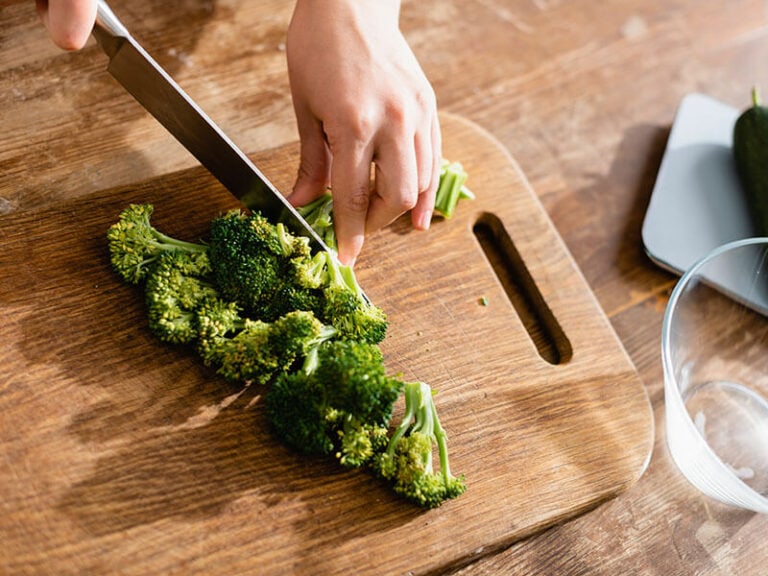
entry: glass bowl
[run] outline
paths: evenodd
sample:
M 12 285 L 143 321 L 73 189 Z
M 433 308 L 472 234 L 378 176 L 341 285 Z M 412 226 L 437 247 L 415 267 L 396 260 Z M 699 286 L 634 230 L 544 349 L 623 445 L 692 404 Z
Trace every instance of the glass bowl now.
M 673 290 L 665 314 L 662 331 L 662 357 L 664 376 L 667 445 L 675 463 L 685 477 L 703 493 L 723 503 L 757 512 L 768 513 L 768 360 L 768 238 L 753 238 L 722 245 L 700 260 L 683 275 Z

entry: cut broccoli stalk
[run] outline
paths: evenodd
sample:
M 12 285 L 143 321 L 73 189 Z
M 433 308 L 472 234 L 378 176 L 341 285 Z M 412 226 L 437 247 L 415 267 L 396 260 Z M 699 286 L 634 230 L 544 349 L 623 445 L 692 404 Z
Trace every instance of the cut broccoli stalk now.
M 451 218 L 460 199 L 474 199 L 475 196 L 465 185 L 467 177 L 467 173 L 459 162 L 449 162 L 444 159 L 441 166 L 440 181 L 435 200 L 435 211 L 446 218 Z
M 450 468 L 446 433 L 440 423 L 430 386 L 422 382 L 409 382 L 404 386 L 405 408 L 402 420 L 392 434 L 386 450 L 375 459 L 373 467 L 377 474 L 391 483 L 395 492 L 422 507 L 431 508 L 438 506 L 444 501 L 461 495 L 466 489 L 463 476 L 457 477 L 452 475 Z M 437 446 L 441 470 L 435 471 L 433 464 L 433 446 Z

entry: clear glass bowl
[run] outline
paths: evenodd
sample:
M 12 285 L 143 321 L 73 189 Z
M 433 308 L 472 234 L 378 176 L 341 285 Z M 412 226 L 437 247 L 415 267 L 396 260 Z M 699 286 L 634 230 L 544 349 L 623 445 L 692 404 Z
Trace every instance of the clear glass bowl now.
M 768 513 L 768 346 L 768 238 L 754 238 L 730 243 L 718 248 L 703 258 L 682 276 L 672 293 L 664 318 L 662 332 L 662 356 L 665 384 L 666 432 L 668 448 L 676 464 L 685 477 L 703 493 L 724 503 L 758 512 Z

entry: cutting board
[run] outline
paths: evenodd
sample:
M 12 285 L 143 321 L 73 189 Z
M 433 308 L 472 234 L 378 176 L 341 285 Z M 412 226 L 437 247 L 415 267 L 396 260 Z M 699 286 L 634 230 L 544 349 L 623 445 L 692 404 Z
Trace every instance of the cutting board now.
M 259 391 L 227 385 L 185 348 L 162 345 L 148 333 L 140 290 L 121 283 L 109 268 L 104 232 L 128 202 L 153 202 L 157 228 L 191 241 L 205 237 L 211 217 L 238 205 L 204 169 L 197 168 L 0 219 L 0 435 L 0 572 L 11 574 L 377 574 L 430 574 L 465 564 L 553 524 L 567 520 L 617 495 L 636 481 L 645 469 L 652 448 L 653 420 L 645 389 L 603 312 L 514 160 L 491 136 L 466 120 L 446 114 L 443 118 L 444 156 L 464 163 L 476 201 L 462 201 L 453 219 L 435 219 L 430 232 L 414 232 L 405 217 L 370 238 L 356 269 L 368 296 L 388 313 L 391 328 L 382 346 L 390 372 L 431 383 L 448 437 L 453 471 L 466 475 L 467 493 L 435 510 L 424 511 L 406 504 L 365 472 L 342 470 L 330 460 L 298 457 L 271 438 L 265 424 Z M 298 161 L 297 145 L 256 153 L 253 158 L 281 189 L 289 189 Z

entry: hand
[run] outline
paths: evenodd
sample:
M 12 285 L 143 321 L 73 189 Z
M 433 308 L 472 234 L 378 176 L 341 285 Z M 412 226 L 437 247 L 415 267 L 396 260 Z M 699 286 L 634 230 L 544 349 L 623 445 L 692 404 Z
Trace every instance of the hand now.
M 36 7 L 39 15 L 49 32 L 54 43 L 65 50 L 77 50 L 83 47 L 87 41 L 92 31 L 96 17 L 96 10 L 97 4 L 96 0 L 36 0 Z
M 301 156 L 298 176 L 289 200 L 298 207 L 319 196 L 330 184 L 334 197 L 334 215 L 340 262 L 352 265 L 362 248 L 365 235 L 386 225 L 410 209 L 413 228 L 425 230 L 429 227 L 438 183 L 441 157 L 441 140 L 436 101 L 433 90 L 399 29 L 399 0 L 297 0 L 287 39 L 288 70 L 301 143 Z M 371 190 L 371 163 L 374 167 L 374 184 Z

